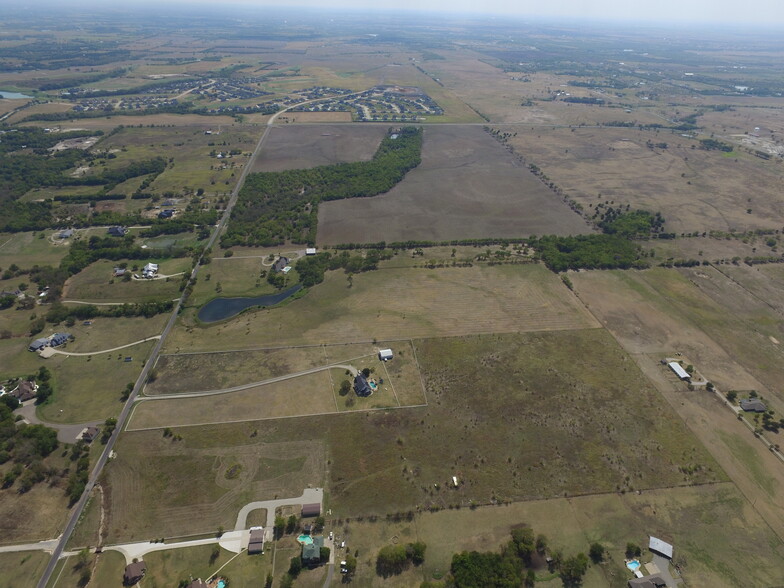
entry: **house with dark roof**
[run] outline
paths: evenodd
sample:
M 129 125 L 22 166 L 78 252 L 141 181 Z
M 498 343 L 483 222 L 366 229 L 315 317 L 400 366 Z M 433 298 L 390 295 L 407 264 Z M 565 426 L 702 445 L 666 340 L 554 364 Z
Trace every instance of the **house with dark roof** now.
M 272 267 L 272 272 L 279 272 L 283 270 L 289 263 L 289 259 L 285 257 L 281 256 L 274 263 Z
M 118 226 L 113 226 L 108 228 L 107 234 L 111 236 L 124 237 L 128 233 L 128 229 L 126 227 Z
M 144 576 L 146 572 L 146 564 L 142 561 L 136 561 L 126 566 L 123 578 L 123 585 L 128 586 L 132 586 L 138 583 Z
M 10 392 L 10 395 L 17 399 L 20 402 L 25 402 L 34 398 L 37 394 L 38 386 L 34 381 L 29 381 L 25 380 L 20 382 L 15 389 Z
M 64 344 L 68 341 L 71 336 L 70 333 L 56 333 L 50 338 L 49 345 L 52 347 L 56 347 Z
M 264 532 L 263 527 L 250 527 L 250 535 L 248 547 L 248 555 L 252 554 L 263 553 L 264 541 Z
M 324 539 L 323 536 L 313 537 L 313 543 L 303 545 L 302 550 L 302 554 L 301 556 L 303 565 L 308 566 L 314 566 L 321 563 L 321 549 L 324 545 Z
M 80 434 L 77 440 L 81 440 L 90 443 L 100 434 L 101 430 L 98 426 L 88 426 L 83 429 Z
M 209 588 L 209 585 L 206 583 L 200 578 L 199 579 L 192 581 L 189 585 L 188 583 L 187 588 Z
M 166 209 L 159 212 L 158 217 L 160 219 L 167 219 L 173 217 L 175 210 L 173 209 Z
M 667 585 L 665 581 L 659 575 L 650 575 L 648 576 L 644 576 L 640 578 L 636 578 L 628 581 L 628 588 L 665 588 Z
M 372 391 L 366 377 L 362 373 L 358 373 L 354 379 L 354 390 L 357 396 L 362 397 L 366 397 L 371 395 Z
M 39 338 L 35 340 L 29 345 L 28 350 L 31 351 L 39 351 L 45 347 L 49 345 L 49 337 Z
M 750 399 L 743 399 L 738 403 L 743 411 L 750 412 L 763 413 L 767 411 L 767 407 L 762 401 L 757 398 Z

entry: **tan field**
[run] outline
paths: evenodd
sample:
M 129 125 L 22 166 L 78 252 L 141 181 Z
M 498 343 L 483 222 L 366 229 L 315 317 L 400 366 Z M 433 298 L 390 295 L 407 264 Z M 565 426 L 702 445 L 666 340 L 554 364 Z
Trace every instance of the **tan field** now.
M 358 243 L 385 241 L 429 240 L 434 241 L 490 237 L 521 237 L 533 234 L 577 234 L 590 232 L 589 226 L 560 199 L 480 127 L 429 127 L 425 130 L 421 165 L 406 174 L 405 179 L 386 194 L 370 198 L 359 198 L 322 203 L 319 207 L 317 243 L 321 244 Z

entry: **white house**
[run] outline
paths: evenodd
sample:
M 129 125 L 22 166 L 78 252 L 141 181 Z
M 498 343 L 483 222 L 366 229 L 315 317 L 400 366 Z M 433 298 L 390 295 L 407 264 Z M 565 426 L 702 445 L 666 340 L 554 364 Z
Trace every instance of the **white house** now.
M 393 357 L 393 351 L 390 349 L 381 349 L 378 353 L 379 360 L 384 361 L 388 361 L 392 359 Z
M 143 278 L 152 278 L 156 276 L 158 272 L 158 264 L 148 263 L 143 267 L 142 273 Z

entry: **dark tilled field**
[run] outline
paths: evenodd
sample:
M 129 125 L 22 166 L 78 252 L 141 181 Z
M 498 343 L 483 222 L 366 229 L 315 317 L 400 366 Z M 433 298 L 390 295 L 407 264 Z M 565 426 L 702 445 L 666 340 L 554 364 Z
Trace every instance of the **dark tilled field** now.
M 389 192 L 378 197 L 336 201 L 322 204 L 319 209 L 318 243 L 323 245 L 351 242 L 362 242 L 418 240 L 445 240 L 469 238 L 526 236 L 532 234 L 574 234 L 590 232 L 586 223 L 549 190 L 498 143 L 477 126 L 428 127 L 425 132 L 422 161 L 419 167 L 411 171 L 403 181 Z
M 350 126 L 340 125 L 292 125 L 272 128 L 254 165 L 253 172 L 265 172 L 307 168 L 344 162 L 365 161 L 371 159 L 388 129 L 387 125 Z

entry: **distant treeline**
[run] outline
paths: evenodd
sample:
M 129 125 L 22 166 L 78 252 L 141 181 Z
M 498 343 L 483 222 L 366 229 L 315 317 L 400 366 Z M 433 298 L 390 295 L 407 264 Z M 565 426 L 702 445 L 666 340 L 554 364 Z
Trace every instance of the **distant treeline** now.
M 296 243 L 314 243 L 316 233 L 318 202 L 350 198 L 375 196 L 386 192 L 402 180 L 406 173 L 420 163 L 422 129 L 407 127 L 398 132 L 395 140 L 390 136 L 385 137 L 371 161 L 339 164 L 287 171 L 249 174 L 232 213 L 228 229 L 221 239 L 221 246 L 250 245 L 271 246 L 290 241 Z

